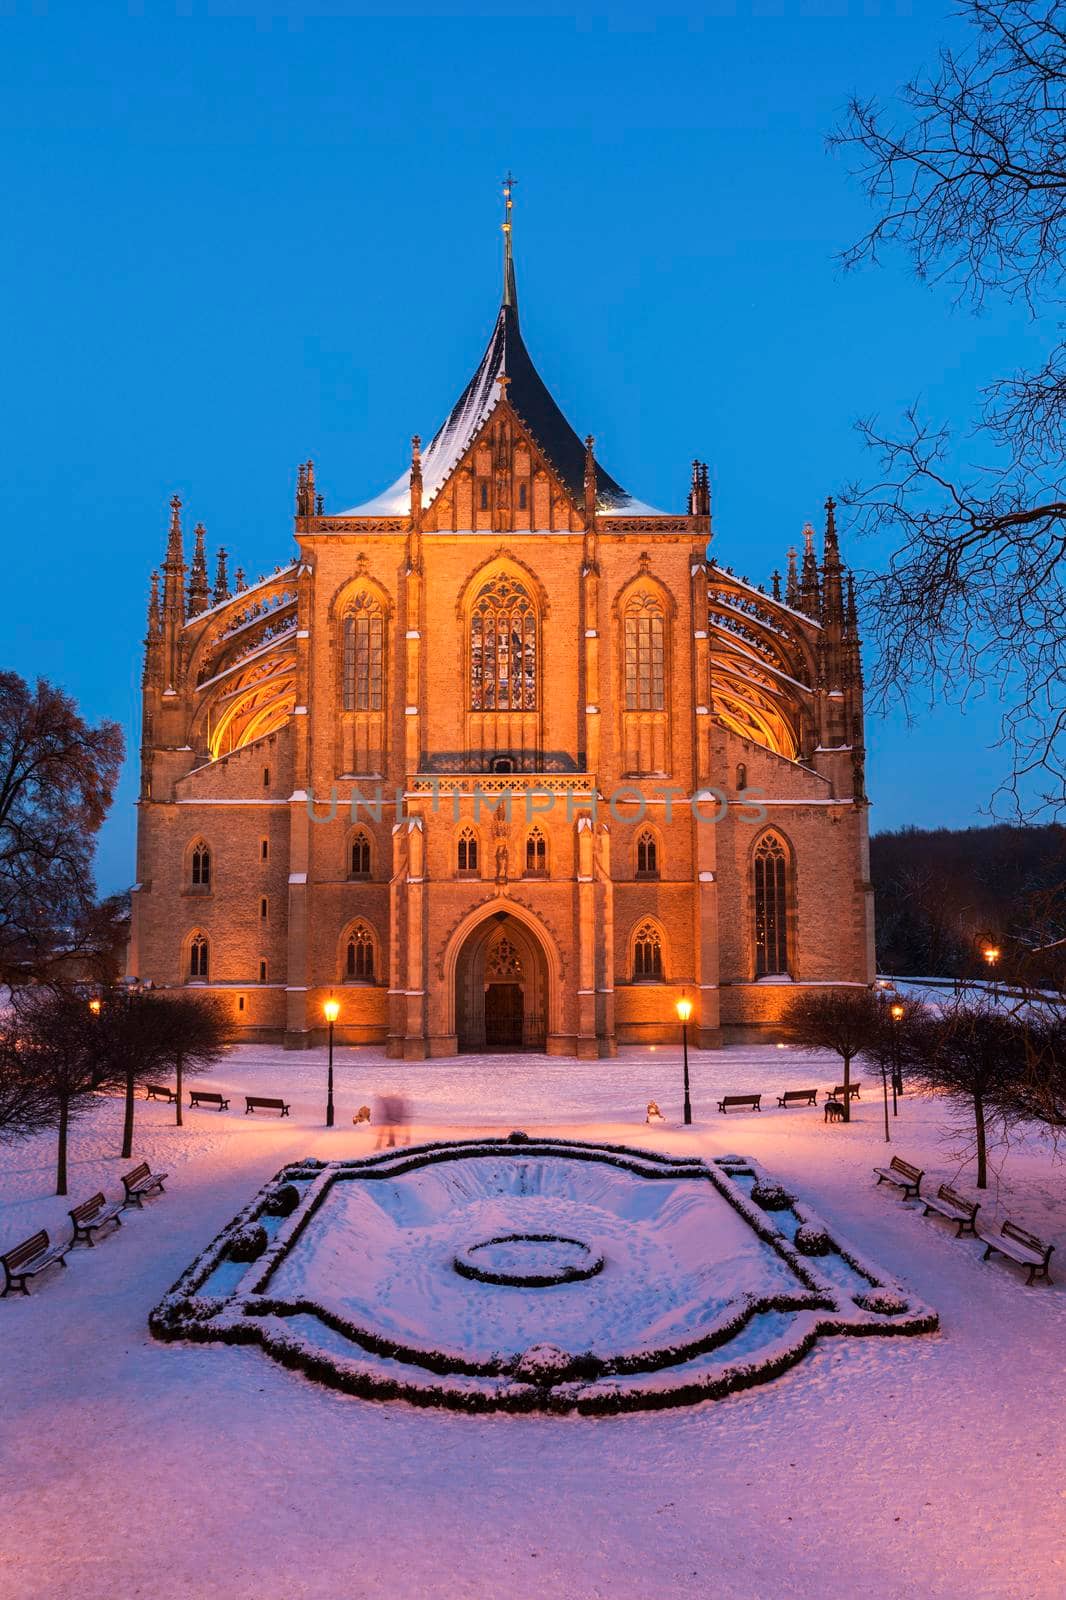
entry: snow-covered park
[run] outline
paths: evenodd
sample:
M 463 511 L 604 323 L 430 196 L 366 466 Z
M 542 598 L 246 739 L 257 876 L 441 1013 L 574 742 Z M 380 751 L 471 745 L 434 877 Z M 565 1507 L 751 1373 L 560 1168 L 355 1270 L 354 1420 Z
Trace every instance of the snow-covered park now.
M 778 1093 L 839 1083 L 836 1058 L 762 1045 L 691 1054 L 694 1125 L 682 1127 L 679 1050 L 626 1050 L 615 1061 L 577 1062 L 523 1054 L 404 1065 L 367 1049 L 336 1052 L 337 1126 L 325 1130 L 326 1054 L 244 1046 L 195 1086 L 229 1096 L 230 1110 L 186 1110 L 179 1130 L 172 1105 L 139 1101 L 134 1156 L 169 1172 L 166 1194 L 124 1214 L 123 1225 L 0 1306 L 5 1478 L 0 1595 L 98 1597 L 542 1596 L 1054 1596 L 1066 1589 L 1063 1411 L 1066 1335 L 1066 1169 L 1036 1133 L 996 1150 L 981 1219 L 1011 1218 L 1057 1245 L 1050 1284 L 1025 1288 L 1025 1273 L 874 1181 L 871 1169 L 894 1153 L 973 1195 L 968 1132 L 943 1101 L 906 1094 L 885 1147 L 880 1085 L 865 1079 L 850 1124 L 825 1124 L 821 1108 L 777 1109 Z M 788 1371 L 723 1398 L 620 1415 L 470 1413 L 350 1395 L 281 1364 L 257 1344 L 154 1339 L 147 1323 L 176 1283 L 284 1168 L 324 1191 L 305 1228 L 299 1212 L 277 1223 L 300 1234 L 275 1268 L 271 1291 L 415 1344 L 425 1339 L 486 1361 L 542 1343 L 617 1351 L 697 1333 L 738 1294 L 793 1293 L 787 1265 L 745 1221 L 751 1184 L 733 1154 L 787 1189 L 797 1217 L 818 1217 L 845 1256 L 811 1257 L 814 1270 L 851 1259 L 938 1316 L 938 1328 L 908 1337 L 820 1337 Z M 41 1227 L 66 1237 L 66 1208 L 99 1188 L 119 1197 L 121 1102 L 102 1098 L 72 1130 L 70 1198 L 55 1198 L 52 1141 L 42 1137 L 0 1147 L 0 1252 Z M 524 1232 L 577 1242 L 608 1266 L 567 1285 L 526 1289 L 473 1282 L 449 1269 L 455 1257 L 506 1273 L 565 1271 L 586 1259 L 573 1243 L 493 1244 Z M 410 1110 L 397 1148 L 379 1150 L 385 1181 L 323 1183 L 384 1141 L 377 1122 L 353 1124 L 353 1114 L 383 1096 L 404 1097 Z M 523 1146 L 486 1145 L 513 1130 L 569 1142 L 516 1178 Z M 488 1153 L 402 1173 L 414 1148 L 454 1140 Z M 591 1143 L 647 1152 L 631 1172 L 568 1157 Z M 292 1115 L 243 1114 L 245 1093 L 283 1096 Z M 763 1111 L 718 1114 L 719 1097 L 761 1091 Z M 204 1291 L 248 1288 L 231 1262 Z M 702 1162 L 719 1177 L 696 1188 L 687 1176 Z M 641 1182 L 658 1157 L 669 1178 Z M 644 1123 L 653 1098 L 667 1120 Z

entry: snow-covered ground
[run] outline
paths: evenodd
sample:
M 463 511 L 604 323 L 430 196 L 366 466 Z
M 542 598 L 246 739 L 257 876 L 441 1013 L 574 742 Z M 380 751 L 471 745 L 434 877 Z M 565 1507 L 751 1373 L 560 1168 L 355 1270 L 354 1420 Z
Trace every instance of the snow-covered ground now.
M 628 1050 L 614 1061 L 576 1063 L 530 1055 L 402 1065 L 369 1050 L 337 1051 L 338 1127 L 324 1130 L 325 1055 L 244 1046 L 201 1084 L 233 1092 L 230 1112 L 187 1111 L 183 1130 L 165 1105 L 139 1103 L 135 1154 L 171 1171 L 166 1195 L 21 1297 L 0 1305 L 0 1446 L 5 1489 L 0 1512 L 0 1595 L 111 1600 L 115 1595 L 272 1600 L 343 1596 L 743 1597 L 1054 1596 L 1066 1590 L 1063 1412 L 1066 1288 L 1023 1287 L 1023 1275 L 873 1183 L 869 1170 L 885 1153 L 880 1097 L 867 1079 L 851 1125 L 826 1127 L 820 1110 L 771 1110 L 782 1087 L 825 1087 L 839 1080 L 834 1060 L 760 1045 L 691 1054 L 695 1126 L 680 1128 L 680 1064 L 677 1050 Z M 611 1418 L 471 1417 L 357 1400 L 282 1369 L 256 1348 L 156 1343 L 147 1332 L 148 1313 L 192 1259 L 282 1164 L 308 1156 L 345 1158 L 373 1149 L 378 1129 L 351 1125 L 353 1111 L 384 1093 L 408 1097 L 412 1140 L 521 1127 L 712 1157 L 735 1151 L 754 1157 L 849 1240 L 940 1312 L 941 1332 L 910 1339 L 830 1339 L 778 1381 L 693 1409 Z M 997 1153 L 986 1214 L 1010 1215 L 1058 1244 L 1052 1275 L 1066 1275 L 1066 1171 L 1034 1134 Z M 0 1148 L 0 1250 L 42 1225 L 62 1234 L 66 1205 L 52 1196 L 52 1146 L 43 1138 Z M 951 1130 L 944 1103 L 907 1096 L 892 1127 L 893 1151 L 972 1191 L 965 1132 Z M 121 1104 L 104 1100 L 72 1132 L 71 1203 L 99 1186 L 118 1191 Z M 292 1119 L 241 1114 L 246 1090 L 290 1098 Z M 764 1092 L 764 1113 L 716 1114 L 717 1097 L 746 1089 Z M 654 1097 L 670 1120 L 646 1128 L 643 1107 Z

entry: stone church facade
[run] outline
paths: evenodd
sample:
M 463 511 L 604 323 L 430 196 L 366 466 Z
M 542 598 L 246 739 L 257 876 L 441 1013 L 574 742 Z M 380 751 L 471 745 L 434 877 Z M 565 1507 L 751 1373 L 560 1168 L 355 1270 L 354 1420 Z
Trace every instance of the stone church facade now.
M 819 562 L 809 526 L 802 555 L 764 592 L 713 559 L 707 467 L 694 463 L 684 514 L 663 514 L 628 495 L 567 423 L 533 365 L 520 331 L 506 194 L 504 295 L 485 356 L 443 426 L 390 491 L 349 511 L 326 512 L 309 461 L 297 475 L 294 561 L 249 586 L 239 571 L 231 588 L 225 551 L 210 582 L 201 526 L 186 568 L 180 504 L 175 497 L 161 583 L 153 574 L 143 681 L 142 773 L 131 973 L 156 985 L 187 985 L 223 1001 L 236 1029 L 296 1046 L 321 1038 L 323 1001 L 340 1000 L 337 1038 L 414 1059 L 499 1047 L 598 1057 L 627 1042 L 677 1041 L 676 999 L 693 1000 L 692 1038 L 708 1047 L 739 1029 L 772 1027 L 803 984 L 868 984 L 873 976 L 861 668 L 853 589 L 841 562 L 830 500 Z

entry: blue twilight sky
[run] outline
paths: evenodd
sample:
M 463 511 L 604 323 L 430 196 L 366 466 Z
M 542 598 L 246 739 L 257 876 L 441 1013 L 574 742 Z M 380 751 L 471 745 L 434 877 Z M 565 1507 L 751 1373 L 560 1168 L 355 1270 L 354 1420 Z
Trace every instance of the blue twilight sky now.
M 170 494 L 253 576 L 289 558 L 295 463 L 313 454 L 328 510 L 353 504 L 388 485 L 406 464 L 411 432 L 431 435 L 479 359 L 499 301 L 499 177 L 517 173 L 515 236 L 524 332 L 535 361 L 579 432 L 594 431 L 601 460 L 636 496 L 680 510 L 693 454 L 711 462 L 717 559 L 763 581 L 810 517 L 820 528 L 824 496 L 865 467 L 852 422 L 861 413 L 892 419 L 912 398 L 964 430 L 981 384 L 1040 355 L 1050 331 L 999 305 L 978 319 L 913 281 L 902 259 L 843 279 L 833 259 L 865 223 L 865 204 L 823 141 L 851 90 L 885 97 L 961 28 L 941 3 L 737 3 L 670 18 L 629 7 L 394 5 L 385 18 L 353 5 L 7 3 L 0 3 L 0 135 L 6 239 L 0 262 L 5 354 L 0 490 L 6 527 L 0 665 L 66 685 L 90 716 L 119 718 L 135 756 L 147 577 L 162 555 Z M 975 821 L 1002 771 L 993 702 L 963 714 L 941 707 L 909 729 L 898 714 L 869 728 L 874 827 Z M 102 888 L 132 881 L 135 777 L 131 761 L 98 854 Z

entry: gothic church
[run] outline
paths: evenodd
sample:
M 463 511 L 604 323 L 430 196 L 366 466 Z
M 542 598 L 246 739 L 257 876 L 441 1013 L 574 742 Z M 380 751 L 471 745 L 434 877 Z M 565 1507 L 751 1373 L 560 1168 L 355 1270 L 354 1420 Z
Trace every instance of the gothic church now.
M 693 1001 L 692 1039 L 709 1047 L 744 1030 L 772 1028 L 803 984 L 867 984 L 874 977 L 860 651 L 852 583 L 842 566 L 830 500 L 819 563 L 811 530 L 767 593 L 713 560 L 707 467 L 695 462 L 683 514 L 664 513 L 632 498 L 568 424 L 533 364 L 520 329 L 506 186 L 503 297 L 485 354 L 445 422 L 392 488 L 351 510 L 326 512 L 310 461 L 298 470 L 294 561 L 250 585 L 238 568 L 232 588 L 223 550 L 211 585 L 200 524 L 188 569 L 176 496 L 162 576 L 152 575 L 143 684 L 142 771 L 131 973 L 156 985 L 188 985 L 223 1001 L 236 1030 L 298 1047 L 321 1037 L 324 1000 L 340 1001 L 337 1038 L 413 1059 L 492 1049 L 608 1057 L 619 1044 L 677 1039 L 676 1000 Z

